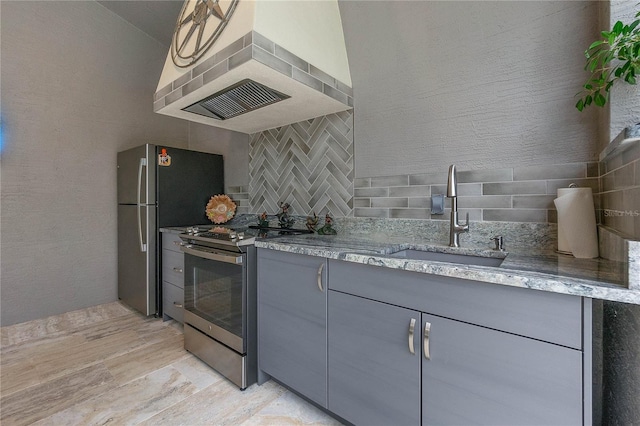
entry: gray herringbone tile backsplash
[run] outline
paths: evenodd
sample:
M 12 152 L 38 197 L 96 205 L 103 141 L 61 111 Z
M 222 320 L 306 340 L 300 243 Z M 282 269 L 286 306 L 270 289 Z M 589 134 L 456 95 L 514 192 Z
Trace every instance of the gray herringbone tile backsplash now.
M 353 111 L 345 111 L 250 135 L 249 167 L 249 204 L 251 212 L 258 213 L 265 211 L 270 215 L 279 212 L 279 202 L 289 203 L 291 207 L 290 212 L 295 215 L 308 215 L 314 212 L 320 216 L 329 213 L 335 217 L 353 215 L 354 160 L 353 154 Z

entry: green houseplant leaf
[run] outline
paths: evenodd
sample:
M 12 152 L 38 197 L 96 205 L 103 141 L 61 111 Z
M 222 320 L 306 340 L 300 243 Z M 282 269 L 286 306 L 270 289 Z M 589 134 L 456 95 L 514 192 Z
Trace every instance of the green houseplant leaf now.
M 602 31 L 600 40 L 593 41 L 584 53 L 587 60 L 584 69 L 591 73 L 581 91 L 577 94 L 580 98 L 575 106 L 580 111 L 592 104 L 602 107 L 608 102 L 610 88 L 618 79 L 632 85 L 637 84 L 636 75 L 640 74 L 640 10 L 635 14 L 635 20 L 628 25 L 618 20 L 609 31 Z

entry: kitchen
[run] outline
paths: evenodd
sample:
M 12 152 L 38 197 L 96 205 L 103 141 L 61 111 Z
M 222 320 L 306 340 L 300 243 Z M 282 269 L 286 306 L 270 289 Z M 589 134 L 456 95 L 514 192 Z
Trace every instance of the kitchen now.
M 115 153 L 145 142 L 224 154 L 227 192 L 243 197 L 250 191 L 250 136 L 154 114 L 150 106 L 166 56 L 168 42 L 159 42 L 95 2 L 2 2 L 2 113 L 3 146 L 2 151 L 2 327 L 117 300 Z M 640 114 L 636 91 L 619 91 L 608 112 L 594 109 L 575 112 L 573 96 L 584 80 L 582 51 L 597 35 L 601 20 L 608 16 L 607 2 L 461 3 L 378 3 L 340 2 L 340 8 L 354 89 L 354 137 L 356 189 L 372 179 L 401 175 L 440 174 L 444 185 L 448 165 L 454 163 L 463 171 L 595 162 L 602 149 Z M 610 304 L 611 320 L 638 324 L 639 313 L 634 305 Z M 239 212 L 261 212 L 260 207 L 240 204 Z M 610 2 L 611 11 L 625 7 L 626 2 Z M 620 344 L 637 348 L 637 340 L 626 340 Z M 24 232 L 38 237 L 25 240 Z

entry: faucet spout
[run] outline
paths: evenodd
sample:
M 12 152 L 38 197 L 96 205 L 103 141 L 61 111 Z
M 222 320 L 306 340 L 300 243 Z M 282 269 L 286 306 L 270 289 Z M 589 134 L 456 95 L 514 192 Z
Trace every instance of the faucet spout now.
M 447 197 L 451 199 L 451 208 L 450 231 L 450 239 L 449 246 L 454 247 L 459 247 L 459 235 L 465 232 L 469 232 L 469 214 L 466 215 L 466 222 L 464 225 L 459 223 L 458 219 L 457 198 L 457 182 L 456 169 L 455 165 L 451 165 L 449 169 L 447 188 Z
M 452 164 L 449 168 L 448 176 L 447 191 L 447 197 L 451 198 L 453 197 L 457 197 L 457 187 L 456 166 Z

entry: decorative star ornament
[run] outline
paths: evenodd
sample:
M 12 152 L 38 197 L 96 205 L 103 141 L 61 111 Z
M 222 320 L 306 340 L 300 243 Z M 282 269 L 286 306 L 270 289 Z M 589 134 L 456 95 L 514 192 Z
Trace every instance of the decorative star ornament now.
M 210 49 L 223 32 L 235 9 L 239 0 L 186 0 L 177 21 L 171 44 L 171 56 L 175 65 L 181 68 L 185 68 L 195 63 Z

